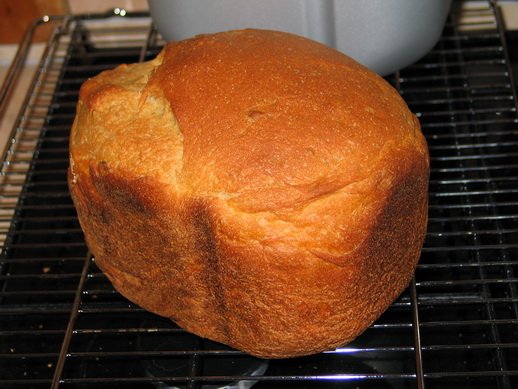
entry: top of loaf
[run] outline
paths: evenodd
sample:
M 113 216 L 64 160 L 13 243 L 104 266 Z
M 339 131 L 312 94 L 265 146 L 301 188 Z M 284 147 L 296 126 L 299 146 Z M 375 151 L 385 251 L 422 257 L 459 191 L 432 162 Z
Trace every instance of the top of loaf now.
M 426 156 L 426 146 L 417 121 L 397 92 L 383 79 L 338 51 L 301 37 L 285 33 L 261 30 L 240 30 L 196 37 L 167 44 L 156 59 L 141 64 L 123 65 L 92 78 L 82 86 L 72 140 L 77 156 L 72 162 L 97 160 L 136 177 L 147 176 L 174 187 L 176 191 L 194 193 L 198 196 L 219 198 L 240 211 L 252 213 L 264 211 L 283 212 L 288 209 L 301 208 L 320 198 L 347 188 L 382 170 L 396 171 L 419 154 Z

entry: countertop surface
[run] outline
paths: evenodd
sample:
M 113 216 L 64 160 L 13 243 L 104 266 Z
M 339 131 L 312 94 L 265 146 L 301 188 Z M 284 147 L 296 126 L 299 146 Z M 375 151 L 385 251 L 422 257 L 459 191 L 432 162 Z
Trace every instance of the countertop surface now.
M 17 82 L 15 90 L 13 94 L 9 96 L 8 104 L 4 113 L 0 112 L 0 149 L 3 149 L 9 137 L 11 130 L 18 115 L 34 75 L 34 73 L 41 57 L 44 47 L 44 43 L 37 43 L 32 46 L 27 63 L 20 76 Z M 17 45 L 0 45 L 0 84 L 2 84 L 6 75 L 11 62 L 15 55 L 17 49 Z

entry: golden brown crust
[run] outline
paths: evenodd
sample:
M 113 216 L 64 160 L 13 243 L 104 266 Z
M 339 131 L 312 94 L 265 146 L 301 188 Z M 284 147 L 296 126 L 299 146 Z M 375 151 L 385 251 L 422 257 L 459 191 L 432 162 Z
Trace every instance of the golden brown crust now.
M 71 139 L 70 188 L 88 244 L 99 266 L 122 294 L 150 311 L 170 318 L 187 330 L 261 357 L 284 357 L 309 354 L 335 347 L 354 339 L 388 307 L 409 282 L 420 253 L 427 220 L 428 152 L 419 125 L 397 93 L 385 81 L 338 52 L 296 36 L 271 31 L 245 30 L 198 37 L 166 46 L 158 58 L 148 63 L 122 66 L 91 79 L 83 85 Z

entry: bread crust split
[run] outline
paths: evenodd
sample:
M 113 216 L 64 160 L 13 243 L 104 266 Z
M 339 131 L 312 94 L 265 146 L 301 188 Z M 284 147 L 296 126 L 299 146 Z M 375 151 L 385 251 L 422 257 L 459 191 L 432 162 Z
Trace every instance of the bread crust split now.
M 263 358 L 280 358 L 306 355 L 331 349 L 352 341 L 379 317 L 408 285 L 418 260 L 426 230 L 429 165 L 427 146 L 417 121 L 396 91 L 382 79 L 344 55 L 313 41 L 285 33 L 261 30 L 240 30 L 196 37 L 167 45 L 156 59 L 145 63 L 119 66 L 87 81 L 81 89 L 70 141 L 69 187 L 88 246 L 99 266 L 120 293 L 149 311 L 169 318 L 188 331 Z

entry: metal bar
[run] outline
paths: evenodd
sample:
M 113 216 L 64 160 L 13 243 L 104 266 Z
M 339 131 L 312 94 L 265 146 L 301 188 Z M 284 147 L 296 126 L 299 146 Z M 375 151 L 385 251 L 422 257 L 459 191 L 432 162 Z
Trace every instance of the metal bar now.
M 443 263 L 419 263 L 417 267 L 420 269 L 432 269 L 455 268 L 471 268 L 481 266 L 488 267 L 511 266 L 518 266 L 518 260 L 506 260 L 508 261 L 488 262 L 482 262 L 476 264 L 472 262 L 467 262 L 449 263 L 451 262 Z
M 91 256 L 89 252 L 85 257 L 81 274 L 75 293 L 74 301 L 70 310 L 70 315 L 65 333 L 61 346 L 54 373 L 51 386 L 52 389 L 57 389 L 61 383 L 63 371 L 73 333 L 74 327 L 79 314 L 79 310 L 81 302 L 82 293 L 87 277 Z
M 411 280 L 410 289 L 412 312 L 412 326 L 414 334 L 414 344 L 416 375 L 416 381 L 418 389 L 425 389 L 424 372 L 423 365 L 422 350 L 423 350 L 421 342 L 420 327 L 417 292 L 415 277 Z
M 409 287 L 411 300 L 412 323 L 414 347 L 414 351 L 416 375 L 416 384 L 418 389 L 425 389 L 423 363 L 420 331 L 419 322 L 419 309 L 416 285 L 415 276 L 412 279 Z M 401 77 L 398 71 L 396 75 L 395 85 L 400 94 L 402 94 L 402 89 L 400 81 Z
M 479 59 L 475 60 L 469 60 L 463 63 L 456 62 L 452 61 L 436 62 L 428 62 L 421 64 L 416 64 L 411 67 L 416 70 L 420 68 L 423 69 L 440 68 L 444 69 L 445 68 L 462 68 L 465 66 L 472 66 L 497 65 L 504 65 L 505 61 L 501 59 L 486 59 L 484 60 Z
M 238 380 L 247 381 L 256 381 L 263 384 L 263 386 L 273 382 L 279 382 L 282 388 L 287 382 L 300 383 L 305 387 L 304 383 L 310 381 L 318 382 L 325 381 L 348 384 L 359 381 L 365 381 L 378 382 L 384 380 L 388 380 L 409 381 L 415 379 L 414 375 L 405 373 L 399 374 L 358 374 L 350 373 L 348 374 L 330 374 L 324 375 L 312 374 L 290 375 L 264 375 L 260 376 L 248 375 L 209 375 L 197 376 L 190 378 L 187 376 L 167 376 L 145 377 L 126 377 L 86 378 L 64 379 L 62 383 L 73 385 L 83 384 L 87 385 L 102 384 L 120 384 L 124 385 L 150 383 L 155 383 L 158 385 L 162 382 L 185 384 L 192 380 L 203 387 L 212 383 L 231 382 Z
M 503 49 L 503 54 L 507 66 L 509 77 L 512 87 L 512 94 L 515 107 L 518 111 L 518 92 L 517 90 L 513 72 L 510 65 L 511 63 L 507 43 L 506 34 L 504 28 L 504 24 L 502 12 L 496 0 L 490 0 L 492 9 L 494 13 L 497 22 L 497 26 L 498 34 L 502 42 Z M 518 282 L 512 285 L 509 285 L 509 290 L 512 297 L 518 296 Z M 514 316 L 518 319 L 518 303 L 514 303 L 513 308 Z M 514 276 L 514 271 L 512 268 L 508 268 L 507 272 L 511 277 Z M 506 251 L 504 255 L 504 261 L 510 257 Z

